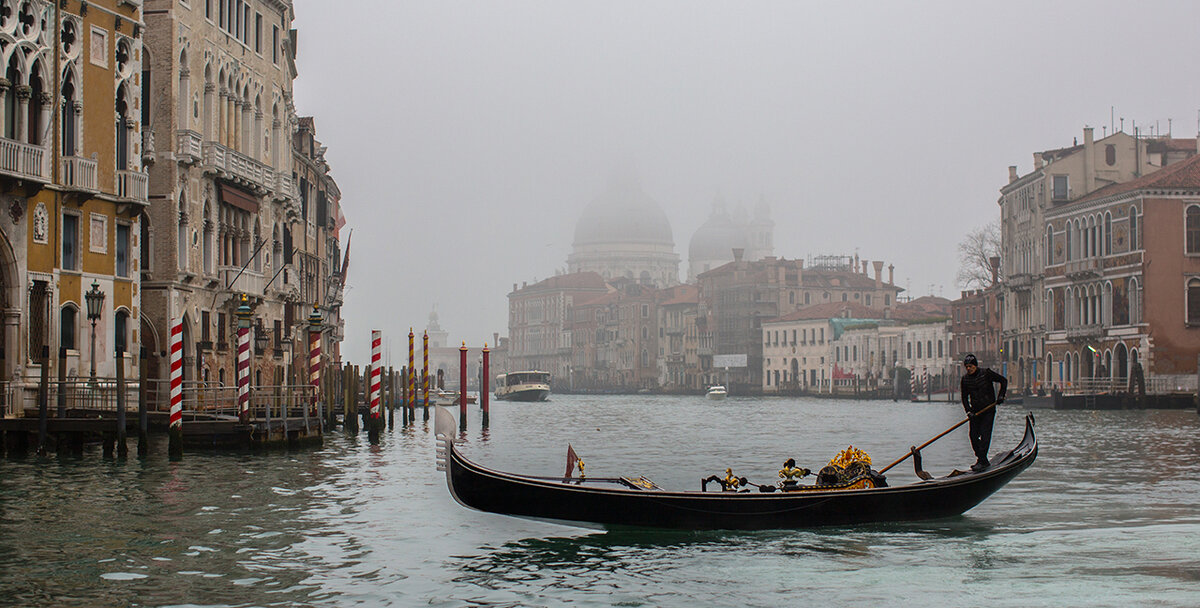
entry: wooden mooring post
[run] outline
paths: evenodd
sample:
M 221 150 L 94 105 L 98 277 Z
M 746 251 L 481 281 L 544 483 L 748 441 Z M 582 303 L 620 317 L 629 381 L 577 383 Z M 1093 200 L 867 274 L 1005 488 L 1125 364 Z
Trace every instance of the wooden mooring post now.
M 480 403 L 482 410 L 482 428 L 486 430 L 489 426 L 489 396 L 488 392 L 489 388 L 489 358 L 490 352 L 485 342 L 482 352 L 482 357 L 479 396 Z
M 408 425 L 413 421 L 412 413 L 410 409 L 408 388 L 408 384 L 406 380 L 408 372 L 407 366 L 402 366 L 400 374 L 401 378 L 400 385 L 401 385 L 402 401 L 401 406 L 403 414 L 403 424 Z
M 467 354 L 468 350 L 464 341 L 460 349 L 460 385 L 459 389 L 460 413 L 460 431 L 465 432 L 467 428 Z
M 128 454 L 126 420 L 126 409 L 127 403 L 125 369 L 125 353 L 123 348 L 119 347 L 116 350 L 116 388 L 117 392 L 116 399 L 117 412 L 116 416 L 117 422 L 116 434 L 117 450 L 117 457 L 121 459 L 127 458 Z
M 359 427 L 358 422 L 357 393 L 356 389 L 357 381 L 357 373 L 356 368 L 348 363 L 343 371 L 345 381 L 344 382 L 343 424 L 346 430 L 352 434 L 357 434 Z

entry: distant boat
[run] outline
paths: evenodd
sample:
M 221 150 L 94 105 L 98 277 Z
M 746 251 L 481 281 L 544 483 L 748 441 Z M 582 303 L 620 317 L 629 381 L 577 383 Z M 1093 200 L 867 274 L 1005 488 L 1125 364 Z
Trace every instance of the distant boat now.
M 724 400 L 728 394 L 726 388 L 720 385 L 716 385 L 709 388 L 706 394 L 707 398 L 711 400 Z
M 496 382 L 495 396 L 498 400 L 521 401 L 546 401 L 550 393 L 550 372 L 532 370 L 530 371 L 520 371 L 497 375 Z

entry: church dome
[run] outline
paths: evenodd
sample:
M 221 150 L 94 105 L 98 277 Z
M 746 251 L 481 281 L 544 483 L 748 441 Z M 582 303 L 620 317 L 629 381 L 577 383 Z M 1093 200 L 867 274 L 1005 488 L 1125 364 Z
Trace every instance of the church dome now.
M 669 220 L 659 205 L 643 191 L 637 181 L 632 179 L 625 179 L 612 181 L 605 191 L 586 207 L 576 227 L 574 243 L 575 247 L 594 245 L 629 243 L 666 245 L 673 248 L 674 240 Z
M 698 261 L 729 260 L 733 259 L 732 249 L 744 247 L 744 230 L 734 223 L 730 215 L 726 212 L 722 203 L 718 202 L 714 206 L 714 210 L 706 222 L 700 226 L 694 234 L 689 244 L 688 259 Z

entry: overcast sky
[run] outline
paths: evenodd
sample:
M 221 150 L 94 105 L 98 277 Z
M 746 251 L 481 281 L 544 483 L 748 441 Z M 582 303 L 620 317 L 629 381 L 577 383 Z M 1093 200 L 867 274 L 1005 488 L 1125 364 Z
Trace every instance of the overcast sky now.
M 579 214 L 600 193 L 613 167 L 636 166 L 645 190 L 668 213 L 685 277 L 687 245 L 720 193 L 730 205 L 768 201 L 776 224 L 776 255 L 789 258 L 841 253 L 895 264 L 896 282 L 912 295 L 958 295 L 956 246 L 964 234 L 999 216 L 996 201 L 1011 164 L 1028 173 L 1034 151 L 1069 146 L 1090 125 L 1099 137 L 1135 123 L 1194 138 L 1200 117 L 1199 37 L 1200 5 L 1194 2 L 627 2 L 411 2 L 395 0 L 294 0 L 300 44 L 295 99 L 299 114 L 315 116 L 353 233 L 344 351 L 352 360 L 367 362 L 371 328 L 390 336 L 393 363 L 400 366 L 410 325 L 419 336 L 435 306 L 451 341 L 479 345 L 507 332 L 507 296 L 513 284 L 544 279 L 565 268 Z

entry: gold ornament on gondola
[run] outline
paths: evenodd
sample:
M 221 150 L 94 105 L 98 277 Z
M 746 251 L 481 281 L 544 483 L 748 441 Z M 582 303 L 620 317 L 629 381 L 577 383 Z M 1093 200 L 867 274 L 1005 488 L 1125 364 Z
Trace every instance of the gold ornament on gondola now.
M 845 468 L 854 462 L 861 462 L 869 466 L 871 463 L 871 457 L 865 452 L 852 446 L 849 446 L 832 459 L 829 464 L 843 468 Z
M 740 479 L 732 474 L 731 468 L 727 468 L 725 477 L 723 481 L 723 486 L 730 489 L 737 489 L 740 485 Z
M 807 469 L 784 466 L 779 472 L 779 477 L 788 481 L 791 481 L 802 478 L 811 472 Z

